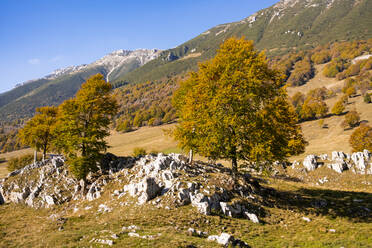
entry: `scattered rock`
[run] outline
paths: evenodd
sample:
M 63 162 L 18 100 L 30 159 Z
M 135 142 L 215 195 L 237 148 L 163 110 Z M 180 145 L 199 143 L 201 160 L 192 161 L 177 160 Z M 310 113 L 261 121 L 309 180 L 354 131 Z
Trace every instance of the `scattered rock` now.
M 223 247 L 227 247 L 230 245 L 234 247 L 238 246 L 239 247 L 251 247 L 243 241 L 236 239 L 231 235 L 227 233 L 221 233 L 221 235 L 220 236 L 214 235 L 208 236 L 207 240 L 208 239 L 210 241 L 215 241 L 219 244 L 225 246 Z
M 259 223 L 259 219 L 258 218 L 255 214 L 247 212 L 244 212 L 244 215 L 250 220 L 254 223 Z
M 238 204 L 234 205 L 229 205 L 228 203 L 224 202 L 220 202 L 221 209 L 224 214 L 230 217 L 238 217 L 242 212 L 242 207 Z
M 139 227 L 135 225 L 130 225 L 132 226 L 124 227 L 126 226 L 122 227 L 122 231 L 132 231 L 136 232 L 137 229 L 138 231 Z
M 104 213 L 108 212 L 108 213 L 112 211 L 112 208 L 110 208 L 104 204 L 100 204 L 98 208 L 98 212 L 103 212 Z
M 204 238 L 208 236 L 208 233 L 207 232 L 203 232 L 198 230 L 196 230 L 193 228 L 189 228 L 188 231 L 187 231 L 190 236 L 200 237 Z
M 93 238 L 90 242 L 91 244 L 92 242 L 97 243 L 111 246 L 115 243 L 111 240 L 99 239 L 97 239 Z
M 139 234 L 134 232 L 130 232 L 129 234 L 128 232 L 128 236 L 133 237 L 140 237 L 140 235 Z
M 307 222 L 311 222 L 311 219 L 307 217 L 302 217 L 303 220 Z

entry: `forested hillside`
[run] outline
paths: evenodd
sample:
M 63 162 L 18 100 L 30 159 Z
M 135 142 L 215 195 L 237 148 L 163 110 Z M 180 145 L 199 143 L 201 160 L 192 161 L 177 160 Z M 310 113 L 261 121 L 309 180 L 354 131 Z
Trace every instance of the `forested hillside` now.
M 249 40 L 253 40 L 257 48 L 261 50 L 267 50 L 267 54 L 271 57 L 277 55 L 284 55 L 292 51 L 308 50 L 332 42 L 346 40 L 367 39 L 372 37 L 372 19 L 369 15 L 372 11 L 372 2 L 368 0 L 313 0 L 309 1 L 291 0 L 282 0 L 273 6 L 258 12 L 240 21 L 219 25 L 210 29 L 191 40 L 175 48 L 163 51 L 159 57 L 146 65 L 133 71 L 113 82 L 119 85 L 125 82 L 140 83 L 147 81 L 160 81 L 167 77 L 171 77 L 189 70 L 196 70 L 198 62 L 206 60 L 214 56 L 219 45 L 226 39 L 234 36 L 239 37 L 244 36 Z
M 281 71 L 286 77 L 287 86 L 292 96 L 298 86 L 304 85 L 318 73 L 322 74 L 329 78 L 335 78 L 337 81 L 346 80 L 347 83 L 341 89 L 348 97 L 352 95 L 359 94 L 366 95 L 368 90 L 372 89 L 372 56 L 367 56 L 372 53 L 372 39 L 365 41 L 341 42 L 332 43 L 306 51 L 294 52 L 281 56 L 273 57 L 270 61 L 271 66 Z M 175 112 L 171 104 L 171 97 L 174 91 L 177 87 L 177 82 L 188 76 L 183 74 L 184 76 L 157 82 L 147 82 L 139 84 L 128 84 L 115 90 L 121 106 L 119 117 L 116 122 L 116 129 L 119 131 L 130 131 L 136 128 L 146 125 L 153 126 L 172 121 L 176 119 Z M 335 97 L 336 93 L 327 89 L 320 85 L 318 88 L 314 89 L 307 94 L 299 93 L 292 98 L 292 103 L 297 110 L 298 116 L 301 121 L 305 121 L 326 116 L 331 113 L 332 106 L 327 106 L 323 101 L 329 98 Z M 316 72 L 315 66 L 325 64 L 323 71 Z

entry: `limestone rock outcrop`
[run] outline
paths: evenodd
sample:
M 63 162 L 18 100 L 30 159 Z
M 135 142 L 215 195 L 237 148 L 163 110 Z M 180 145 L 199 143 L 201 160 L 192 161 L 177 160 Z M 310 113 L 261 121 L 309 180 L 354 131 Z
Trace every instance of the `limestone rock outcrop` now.
M 312 154 L 305 157 L 303 164 L 304 168 L 308 171 L 313 171 L 318 168 L 322 164 L 327 164 L 327 167 L 339 173 L 349 170 L 357 174 L 372 174 L 372 159 L 371 152 L 367 150 L 362 151 L 364 152 L 357 152 L 350 154 L 352 155 L 339 151 L 333 151 L 330 158 L 327 154 L 323 154 L 318 156 Z M 320 160 L 322 161 L 320 164 Z

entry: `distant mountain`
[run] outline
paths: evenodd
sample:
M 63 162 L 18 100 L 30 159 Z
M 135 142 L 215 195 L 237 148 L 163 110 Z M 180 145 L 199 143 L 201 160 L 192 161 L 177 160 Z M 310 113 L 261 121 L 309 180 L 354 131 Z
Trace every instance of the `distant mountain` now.
M 226 39 L 233 36 L 239 37 L 243 36 L 254 41 L 257 48 L 267 50 L 268 56 L 280 55 L 292 50 L 310 49 L 322 44 L 344 40 L 367 39 L 372 37 L 372 0 L 282 0 L 271 7 L 262 10 L 240 21 L 219 25 L 210 29 L 191 40 L 173 49 L 163 51 L 159 57 L 144 66 L 133 71 L 116 80 L 116 84 L 127 82 L 135 83 L 147 81 L 153 81 L 165 79 L 189 70 L 197 69 L 197 62 L 203 61 L 214 56 L 220 44 Z
M 165 83 L 171 78 L 197 68 L 197 63 L 213 57 L 220 44 L 227 38 L 244 36 L 248 39 L 253 40 L 258 49 L 265 50 L 269 56 L 282 55 L 294 50 L 300 50 L 311 49 L 319 45 L 337 41 L 372 38 L 372 0 L 282 0 L 271 7 L 262 10 L 240 21 L 216 26 L 175 48 L 162 51 L 156 50 L 116 51 L 89 65 L 74 66 L 59 70 L 43 78 L 26 83 L 8 92 L 0 94 L 0 120 L 12 120 L 31 116 L 34 112 L 35 107 L 47 105 L 57 105 L 74 95 L 84 81 L 90 76 L 97 73 L 101 73 L 116 87 L 131 83 L 142 83 L 148 81 Z
M 59 69 L 40 79 L 33 80 L 20 84 L 12 90 L 4 93 L 0 94 L 0 119 L 3 121 L 9 121 L 21 118 L 26 118 L 32 116 L 36 107 L 48 105 L 57 105 L 61 103 L 65 100 L 74 96 L 82 83 L 89 77 L 95 74 L 100 73 L 105 76 L 107 81 L 112 81 L 141 66 L 158 57 L 161 51 L 154 49 L 151 50 L 143 49 L 133 51 L 119 50 L 111 53 L 92 63 L 78 66 L 71 66 L 63 69 Z

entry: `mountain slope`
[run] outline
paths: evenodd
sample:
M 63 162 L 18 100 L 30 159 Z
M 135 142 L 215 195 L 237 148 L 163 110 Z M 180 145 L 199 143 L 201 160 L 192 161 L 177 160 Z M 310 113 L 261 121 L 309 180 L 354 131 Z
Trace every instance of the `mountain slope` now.
M 159 80 L 196 68 L 198 62 L 211 58 L 215 53 L 219 45 L 227 38 L 234 36 L 240 37 L 244 36 L 248 39 L 253 40 L 258 49 L 266 49 L 269 56 L 284 54 L 293 49 L 299 50 L 312 48 L 330 42 L 342 40 L 367 39 L 372 37 L 372 0 L 283 0 L 269 8 L 259 11 L 251 16 L 240 21 L 216 26 L 187 42 L 173 49 L 163 51 L 159 57 L 144 66 L 129 73 L 114 82 L 119 85 L 124 82 L 138 83 L 139 82 Z
M 119 50 L 109 54 L 98 60 L 88 65 L 73 66 L 57 70 L 43 78 L 24 83 L 10 91 L 0 94 L 0 119 L 3 121 L 9 121 L 21 118 L 26 118 L 32 115 L 36 107 L 48 105 L 58 105 L 67 99 L 73 97 L 84 81 L 92 75 L 100 73 L 105 76 L 107 81 L 113 80 L 141 66 L 154 59 L 158 56 L 159 51 L 155 49 L 152 50 L 141 49 L 132 51 Z

